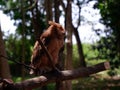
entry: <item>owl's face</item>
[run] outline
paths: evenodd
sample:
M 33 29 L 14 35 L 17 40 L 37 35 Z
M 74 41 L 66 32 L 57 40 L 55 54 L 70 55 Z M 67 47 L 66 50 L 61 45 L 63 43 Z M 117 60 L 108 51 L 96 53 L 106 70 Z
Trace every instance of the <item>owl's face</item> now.
M 51 32 L 51 36 L 52 36 L 59 39 L 64 39 L 65 35 L 65 31 L 62 27 L 58 27 L 54 25 L 52 31 Z

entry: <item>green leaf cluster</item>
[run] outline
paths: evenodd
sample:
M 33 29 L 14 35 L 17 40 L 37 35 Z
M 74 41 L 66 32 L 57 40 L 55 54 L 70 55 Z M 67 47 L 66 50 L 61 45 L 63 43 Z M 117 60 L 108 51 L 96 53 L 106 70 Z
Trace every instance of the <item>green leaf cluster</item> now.
M 97 49 L 93 49 L 93 45 L 88 43 L 83 43 L 82 46 L 83 46 L 83 50 L 85 58 L 87 65 L 94 65 L 98 63 L 99 62 L 101 62 L 100 59 L 102 57 L 99 57 L 99 53 Z M 79 67 L 80 62 L 79 59 L 78 49 L 76 44 L 74 44 L 73 47 L 73 64 L 75 68 Z M 98 62 L 96 61 L 97 59 L 98 61 Z
M 33 19 L 37 20 L 37 22 L 39 22 L 41 26 L 40 27 L 37 32 L 43 32 L 43 31 L 45 28 L 46 27 L 45 22 L 45 15 L 40 8 L 39 10 L 38 8 L 37 14 L 35 10 L 36 10 L 34 6 L 34 10 L 35 9 L 32 13 L 32 10 L 30 9 L 26 9 L 31 6 L 30 1 L 30 0 L 4 0 L 0 0 L 0 7 L 4 13 L 5 14 L 9 16 L 10 16 L 11 20 L 14 20 L 14 24 L 16 27 L 15 34 L 4 34 L 7 36 L 4 36 L 6 48 L 6 50 L 8 57 L 12 60 L 20 61 L 20 63 L 22 59 L 22 55 L 23 51 L 22 50 L 23 44 L 24 42 L 25 53 L 24 51 L 25 55 L 25 63 L 29 65 L 30 63 L 31 54 L 33 46 L 35 42 L 35 36 L 36 38 L 35 31 L 33 25 Z M 20 76 L 21 75 L 21 66 L 15 63 L 11 62 L 10 63 L 11 71 L 13 76 L 18 75 Z M 23 18 L 25 19 L 24 22 L 24 29 L 23 27 Z M 35 16 L 34 18 L 32 14 L 33 12 Z M 23 14 L 24 12 L 24 17 L 22 16 Z M 42 7 L 42 3 L 41 6 L 39 7 Z M 38 2 L 41 3 L 41 1 Z M 37 24 L 36 22 L 35 26 Z M 23 5 L 22 2 L 22 1 L 23 1 Z M 24 35 L 24 39 L 23 37 Z M 19 70 L 20 72 L 18 72 Z M 24 33 L 23 31 L 24 30 Z
M 96 48 L 100 51 L 100 55 L 104 58 L 109 60 L 111 62 L 112 68 L 113 68 L 117 67 L 118 69 L 120 62 L 120 39 L 119 41 L 120 35 L 120 22 L 119 18 L 120 14 L 119 9 L 120 11 L 120 0 L 97 0 L 99 1 L 95 4 L 94 8 L 96 8 L 100 9 L 100 13 L 102 17 L 100 21 L 100 22 L 106 26 L 106 27 L 104 31 L 104 32 L 106 36 L 102 37 L 101 37 L 100 41 L 97 42 Z

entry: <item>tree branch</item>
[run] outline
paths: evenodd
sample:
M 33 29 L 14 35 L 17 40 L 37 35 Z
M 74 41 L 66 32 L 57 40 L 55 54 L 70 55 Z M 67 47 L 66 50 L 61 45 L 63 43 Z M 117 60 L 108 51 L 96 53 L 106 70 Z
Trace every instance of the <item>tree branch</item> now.
M 29 90 L 31 89 L 40 87 L 45 85 L 49 83 L 52 83 L 58 81 L 70 80 L 79 78 L 84 77 L 86 77 L 92 74 L 94 74 L 98 72 L 106 70 L 110 68 L 110 66 L 109 62 L 105 62 L 92 66 L 81 68 L 80 68 L 73 70 L 69 70 L 61 71 L 61 74 L 58 75 L 58 74 L 54 72 L 48 73 L 42 76 L 37 77 L 26 80 L 22 82 L 15 83 L 13 86 L 19 88 L 21 90 L 21 89 L 25 89 Z
M 52 69 L 54 69 L 58 71 L 59 71 L 55 66 L 53 63 L 53 59 L 49 52 L 48 52 L 47 48 L 46 48 L 41 40 L 42 39 L 39 39 L 37 40 L 43 49 L 47 56 L 49 60 L 52 67 Z
M 64 5 L 63 0 L 60 0 L 60 3 L 65 13 L 66 9 L 65 4 Z

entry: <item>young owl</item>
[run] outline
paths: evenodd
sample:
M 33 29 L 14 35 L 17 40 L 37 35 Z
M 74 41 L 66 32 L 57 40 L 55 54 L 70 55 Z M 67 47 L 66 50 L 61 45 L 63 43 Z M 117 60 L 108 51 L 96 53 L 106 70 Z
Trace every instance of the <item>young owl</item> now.
M 33 51 L 31 58 L 31 67 L 32 67 L 36 70 L 32 70 L 31 69 L 30 74 L 42 74 L 44 73 L 52 70 L 52 66 L 53 64 L 55 66 L 58 62 L 58 57 L 60 49 L 62 48 L 64 44 L 65 30 L 60 24 L 50 21 L 49 22 L 50 26 L 48 28 L 40 37 L 41 40 L 47 49 L 50 54 L 52 58 L 52 65 L 51 63 L 46 54 L 42 48 L 38 41 L 36 41 L 34 46 Z

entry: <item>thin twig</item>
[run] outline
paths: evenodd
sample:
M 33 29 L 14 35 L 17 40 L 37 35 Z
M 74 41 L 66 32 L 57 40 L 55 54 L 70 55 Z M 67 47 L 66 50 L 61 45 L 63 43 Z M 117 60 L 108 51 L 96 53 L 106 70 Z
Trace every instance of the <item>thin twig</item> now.
M 38 1 L 39 0 L 34 0 L 34 2 L 31 6 L 26 9 L 26 10 L 30 10 L 30 9 L 34 8 Z
M 30 66 L 23 63 L 19 62 L 15 60 L 11 60 L 11 59 L 5 56 L 1 55 L 0 56 L 1 57 L 2 57 L 13 62 L 17 64 L 22 65 L 29 69 L 33 69 L 34 71 L 34 68 Z
M 37 40 L 43 49 L 47 56 L 53 69 L 57 70 L 58 71 L 59 71 L 55 66 L 53 63 L 53 59 L 46 47 L 44 45 L 42 41 L 40 40 L 42 39 L 39 39 Z

